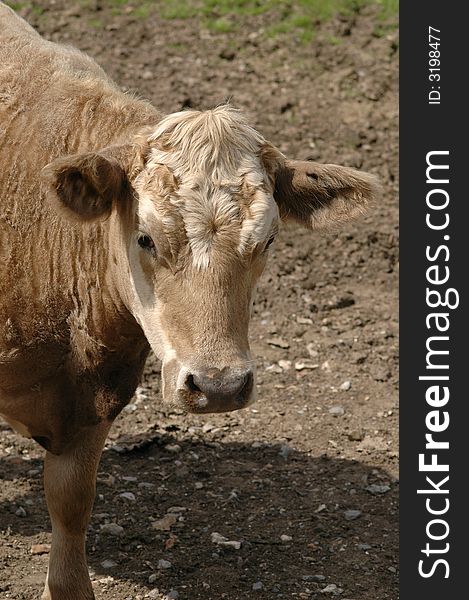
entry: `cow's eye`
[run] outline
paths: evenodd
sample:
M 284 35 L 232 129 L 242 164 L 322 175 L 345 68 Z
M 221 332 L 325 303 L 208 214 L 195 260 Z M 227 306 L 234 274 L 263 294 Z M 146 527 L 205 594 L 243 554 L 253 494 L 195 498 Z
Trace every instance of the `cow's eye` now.
M 264 252 L 266 252 L 274 241 L 275 240 L 275 236 L 271 236 L 271 237 L 267 242 L 264 248 Z
M 138 238 L 138 243 L 140 247 L 146 250 L 153 251 L 155 250 L 155 246 L 154 242 L 150 236 L 145 234 L 140 234 Z

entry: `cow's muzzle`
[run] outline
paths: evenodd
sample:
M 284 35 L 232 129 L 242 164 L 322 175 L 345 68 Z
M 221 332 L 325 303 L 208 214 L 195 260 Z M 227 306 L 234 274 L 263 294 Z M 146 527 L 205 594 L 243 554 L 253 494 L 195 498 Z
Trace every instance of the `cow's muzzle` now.
M 191 412 L 201 413 L 222 412 L 232 411 L 243 408 L 253 401 L 254 385 L 254 373 L 251 369 L 233 368 L 226 367 L 222 369 L 214 368 L 194 370 L 186 375 L 184 382 L 184 389 L 178 389 L 180 398 L 187 409 Z

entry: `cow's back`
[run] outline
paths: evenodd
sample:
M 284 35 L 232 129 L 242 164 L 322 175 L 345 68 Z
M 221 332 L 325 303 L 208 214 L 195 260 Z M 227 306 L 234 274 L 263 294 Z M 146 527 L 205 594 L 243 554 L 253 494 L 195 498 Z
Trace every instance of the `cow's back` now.
M 116 137 L 138 124 L 139 118 L 144 122 L 157 113 L 150 105 L 123 94 L 93 59 L 74 48 L 47 41 L 0 1 L 0 164 L 10 170 L 18 163 L 23 171 L 23 176 L 30 178 L 52 159 L 65 154 L 97 148 L 115 141 Z
M 22 19 L 9 7 L 2 2 L 0 2 L 0 34 L 3 44 L 7 40 L 9 35 L 20 35 L 25 36 L 29 35 L 39 37 L 35 31 L 27 22 Z

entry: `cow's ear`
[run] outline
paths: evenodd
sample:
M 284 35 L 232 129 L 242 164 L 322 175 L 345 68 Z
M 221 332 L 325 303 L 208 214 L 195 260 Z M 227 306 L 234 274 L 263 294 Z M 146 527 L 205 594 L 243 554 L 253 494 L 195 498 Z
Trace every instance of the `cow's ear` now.
M 46 188 L 48 196 L 58 210 L 74 220 L 91 221 L 108 217 L 111 211 L 113 203 L 125 200 L 129 196 L 128 167 L 129 169 L 131 146 L 109 147 L 99 152 L 92 152 L 61 157 L 52 162 L 43 169 L 41 175 Z
M 278 205 L 281 218 L 285 220 L 291 219 L 308 228 L 334 230 L 344 223 L 364 213 L 379 191 L 379 185 L 375 176 L 346 167 L 330 164 L 321 164 L 309 161 L 285 160 L 278 162 L 275 177 L 274 197 Z

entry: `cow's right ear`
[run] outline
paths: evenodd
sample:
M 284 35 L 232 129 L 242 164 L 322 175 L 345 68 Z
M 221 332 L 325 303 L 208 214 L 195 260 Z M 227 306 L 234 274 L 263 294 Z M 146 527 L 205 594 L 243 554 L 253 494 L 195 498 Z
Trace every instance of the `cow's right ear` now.
M 131 150 L 130 146 L 123 146 L 109 147 L 99 152 L 92 152 L 67 156 L 59 158 L 44 167 L 41 174 L 49 198 L 59 211 L 64 213 L 66 217 L 82 221 L 91 221 L 106 218 L 110 215 L 113 203 L 124 200 L 129 196 L 130 190 L 127 174 L 130 162 L 130 155 Z

